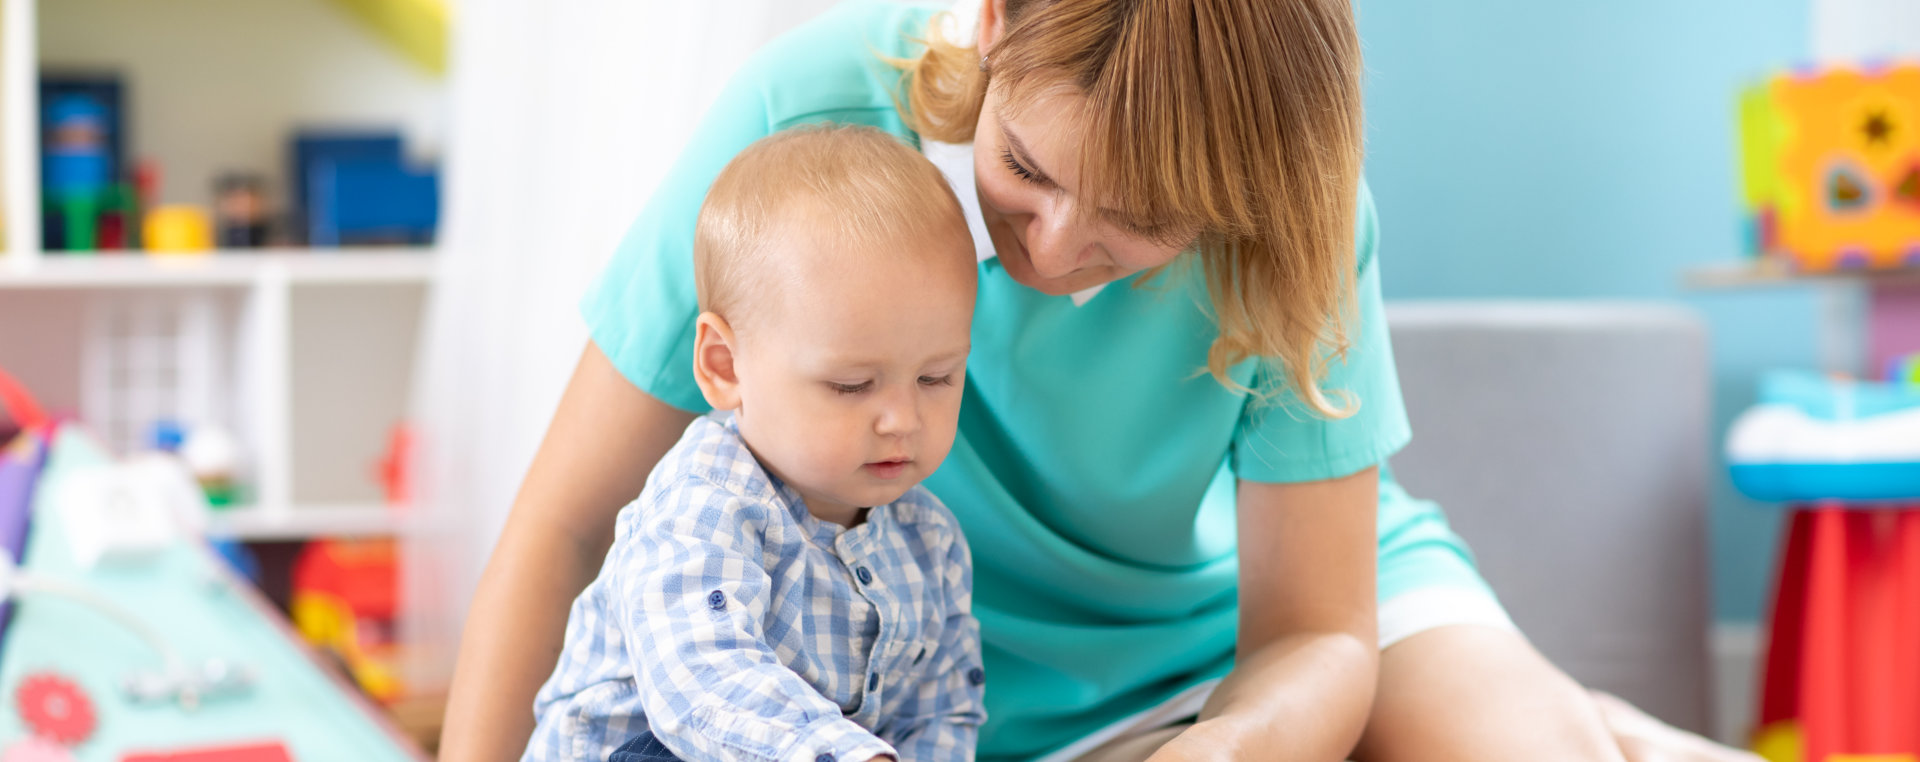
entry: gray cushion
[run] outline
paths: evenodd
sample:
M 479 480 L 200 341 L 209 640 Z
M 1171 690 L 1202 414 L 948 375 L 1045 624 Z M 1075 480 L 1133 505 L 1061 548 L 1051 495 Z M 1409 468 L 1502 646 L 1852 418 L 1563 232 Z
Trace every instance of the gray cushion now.
M 1390 463 L 1410 493 L 1439 501 L 1479 558 L 1480 568 L 1520 627 L 1542 652 L 1586 686 L 1608 690 L 1683 728 L 1705 730 L 1708 721 L 1706 628 L 1709 616 L 1705 522 L 1708 469 L 1709 370 L 1705 331 L 1700 320 L 1679 307 L 1634 304 L 1465 302 L 1390 304 L 1387 310 L 1399 371 L 1415 435 L 1411 445 Z

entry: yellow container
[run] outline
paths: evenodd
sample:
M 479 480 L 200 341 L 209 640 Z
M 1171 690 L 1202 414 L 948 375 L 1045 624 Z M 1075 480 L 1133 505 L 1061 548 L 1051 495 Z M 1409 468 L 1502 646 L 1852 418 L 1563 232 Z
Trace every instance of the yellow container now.
M 209 214 L 202 208 L 184 205 L 154 207 L 145 217 L 143 229 L 145 246 L 148 251 L 159 254 L 208 253 L 213 249 L 212 225 Z

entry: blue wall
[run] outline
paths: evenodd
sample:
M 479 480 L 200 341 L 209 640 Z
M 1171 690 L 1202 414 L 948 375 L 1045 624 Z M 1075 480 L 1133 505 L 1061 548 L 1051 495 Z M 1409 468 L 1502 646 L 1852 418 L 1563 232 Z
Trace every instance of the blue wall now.
M 1808 9 L 1804 0 L 1356 0 L 1368 67 L 1368 174 L 1381 212 L 1385 294 L 1393 298 L 1588 298 L 1679 299 L 1699 309 L 1712 330 L 1715 376 L 1715 447 L 1731 416 L 1750 403 L 1755 372 L 1775 366 L 1817 366 L 1817 302 L 1808 291 L 1700 293 L 1682 288 L 1682 269 L 1741 255 L 1733 99 L 1742 85 L 1806 55 Z M 1732 493 L 1717 465 L 1711 525 L 1716 614 L 1722 620 L 1757 620 L 1770 579 L 1779 516 Z

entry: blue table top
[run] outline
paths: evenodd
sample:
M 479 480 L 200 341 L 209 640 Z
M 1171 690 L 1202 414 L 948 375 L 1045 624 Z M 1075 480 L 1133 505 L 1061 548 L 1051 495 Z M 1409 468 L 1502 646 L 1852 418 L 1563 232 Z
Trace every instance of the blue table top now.
M 280 741 L 296 760 L 360 760 L 405 762 L 424 758 L 350 687 L 322 669 L 277 612 L 197 541 L 180 541 L 149 563 L 133 567 L 84 570 L 72 559 L 52 487 L 82 468 L 107 462 L 102 450 L 71 425 L 58 433 L 34 498 L 34 523 L 23 566 L 33 575 L 84 585 L 146 621 L 191 665 L 215 657 L 250 667 L 259 679 L 246 696 L 210 700 L 191 712 L 173 704 L 137 705 L 124 699 L 119 685 L 129 673 L 159 670 L 160 657 L 142 640 L 94 610 L 62 598 L 36 595 L 20 601 L 0 661 L 0 744 L 9 744 L 28 735 L 14 702 L 13 693 L 25 676 L 50 670 L 76 682 L 92 701 L 98 724 L 91 737 L 72 749 L 76 761 L 118 762 L 127 752 L 152 752 L 260 741 Z

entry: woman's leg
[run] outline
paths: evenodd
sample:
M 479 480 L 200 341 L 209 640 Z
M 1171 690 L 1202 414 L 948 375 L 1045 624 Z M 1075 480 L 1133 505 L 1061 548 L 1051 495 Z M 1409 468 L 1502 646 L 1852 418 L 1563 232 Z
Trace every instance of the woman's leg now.
M 1625 758 L 1610 738 L 1596 704 L 1578 684 L 1547 662 L 1522 636 L 1511 630 L 1469 625 L 1433 628 L 1399 641 L 1382 652 L 1374 709 L 1355 756 L 1359 762 L 1541 760 L 1576 762 L 1620 762 Z
M 1406 638 L 1383 651 L 1374 710 L 1354 758 L 1360 762 L 1531 760 L 1557 760 L 1603 762 L 1759 762 L 1757 756 L 1720 746 L 1656 721 L 1609 695 L 1601 701 L 1547 661 L 1517 631 L 1460 624 L 1432 629 Z

